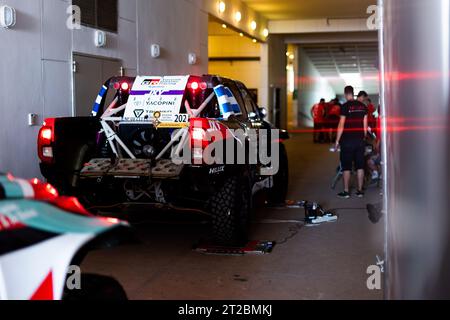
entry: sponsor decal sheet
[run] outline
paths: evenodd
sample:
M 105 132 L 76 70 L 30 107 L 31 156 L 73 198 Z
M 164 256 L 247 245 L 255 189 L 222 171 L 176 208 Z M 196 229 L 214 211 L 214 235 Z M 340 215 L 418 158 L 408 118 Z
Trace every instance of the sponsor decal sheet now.
M 133 85 L 127 105 L 124 117 L 124 122 L 150 122 L 156 124 L 157 127 L 178 128 L 188 126 L 189 118 L 186 114 L 180 114 L 180 111 L 185 90 L 190 76 L 168 76 L 164 77 L 138 76 Z

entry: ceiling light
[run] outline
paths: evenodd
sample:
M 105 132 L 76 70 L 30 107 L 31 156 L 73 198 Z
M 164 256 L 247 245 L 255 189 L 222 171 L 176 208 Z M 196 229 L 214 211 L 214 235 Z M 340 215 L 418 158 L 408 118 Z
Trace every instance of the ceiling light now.
M 257 24 L 256 21 L 252 21 L 250 25 L 251 28 L 254 32 L 257 28 Z
M 242 16 L 241 12 L 237 11 L 235 14 L 235 19 L 238 23 L 239 22 L 242 20 Z
M 363 81 L 360 73 L 341 73 L 340 76 L 344 81 L 347 86 L 352 86 L 357 90 L 361 89 L 363 86 Z
M 257 40 L 255 39 L 251 40 L 254 42 L 252 43 L 257 43 Z
M 226 10 L 226 5 L 224 1 L 219 1 L 218 5 L 218 9 L 219 13 L 224 13 Z
M 290 52 L 286 52 L 286 56 L 288 57 L 292 54 Z
M 226 24 L 222 24 L 222 28 L 227 29 L 227 25 Z
M 296 55 L 292 54 L 290 56 L 289 54 L 289 59 L 292 60 L 294 60 L 295 56 Z
M 244 37 L 244 34 L 243 33 L 239 33 L 240 37 Z
M 263 35 L 264 37 L 268 37 L 269 35 L 269 31 L 266 27 L 263 31 Z

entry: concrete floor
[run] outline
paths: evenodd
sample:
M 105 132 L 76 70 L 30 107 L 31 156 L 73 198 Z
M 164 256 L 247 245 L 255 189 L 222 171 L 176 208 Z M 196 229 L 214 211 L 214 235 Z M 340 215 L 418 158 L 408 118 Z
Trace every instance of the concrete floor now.
M 181 300 L 190 299 L 254 299 L 271 300 L 286 299 L 290 300 L 313 299 L 383 299 L 382 291 L 369 291 L 366 286 L 366 268 L 376 263 L 376 255 L 383 255 L 383 220 L 375 226 L 370 222 L 364 209 L 367 203 L 381 202 L 380 192 L 375 186 L 369 189 L 365 199 L 340 200 L 336 196 L 337 191 L 330 190 L 331 180 L 338 162 L 338 155 L 330 153 L 328 145 L 313 145 L 310 135 L 294 135 L 287 144 L 290 160 L 290 181 L 289 199 L 317 201 L 326 209 L 345 208 L 338 211 L 340 217 L 339 222 L 312 228 L 302 227 L 293 223 L 262 223 L 264 219 L 287 220 L 298 220 L 304 217 L 303 210 L 281 209 L 258 209 L 253 227 L 252 238 L 260 240 L 275 240 L 283 243 L 276 246 L 273 253 L 265 256 L 206 256 L 192 251 L 192 245 L 208 231 L 208 227 L 200 224 L 187 225 L 178 223 L 164 224 L 147 224 L 136 227 L 140 243 L 90 253 L 82 267 L 83 271 L 113 276 L 121 282 L 131 299 L 150 299 L 154 300 L 169 299 Z

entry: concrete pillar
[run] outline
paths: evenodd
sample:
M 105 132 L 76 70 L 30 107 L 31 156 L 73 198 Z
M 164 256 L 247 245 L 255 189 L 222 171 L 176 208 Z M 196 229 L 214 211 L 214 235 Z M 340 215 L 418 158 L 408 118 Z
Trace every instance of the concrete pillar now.
M 381 53 L 383 111 L 386 116 L 386 171 L 387 241 L 387 263 L 386 292 L 388 299 L 417 299 L 450 298 L 450 258 L 449 163 L 450 136 L 449 131 L 449 103 L 450 99 L 449 76 L 450 54 L 450 6 L 448 0 L 380 0 L 383 17 L 381 36 Z
M 287 84 L 286 61 L 286 52 L 287 46 L 284 41 L 284 37 L 279 35 L 271 35 L 268 40 L 268 65 L 269 83 L 268 94 L 270 106 L 269 108 L 269 112 L 272 116 L 274 104 L 274 90 L 278 87 L 280 90 L 281 118 L 281 125 L 282 129 L 287 129 Z M 274 119 L 270 118 L 273 122 Z

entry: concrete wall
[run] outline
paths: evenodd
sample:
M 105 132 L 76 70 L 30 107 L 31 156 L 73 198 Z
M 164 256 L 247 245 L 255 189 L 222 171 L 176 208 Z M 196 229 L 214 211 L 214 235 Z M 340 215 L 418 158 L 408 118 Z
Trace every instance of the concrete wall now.
M 144 74 L 202 74 L 207 72 L 208 58 L 207 47 L 208 13 L 202 9 L 203 0 L 119 0 L 119 29 L 117 34 L 107 33 L 108 43 L 105 48 L 95 48 L 94 43 L 94 29 L 84 27 L 80 30 L 70 31 L 66 26 L 67 15 L 66 10 L 72 1 L 66 0 L 2 0 L 2 3 L 13 7 L 17 10 L 17 25 L 11 30 L 0 29 L 0 109 L 0 171 L 11 172 L 17 176 L 30 177 L 39 176 L 38 161 L 36 153 L 36 139 L 39 127 L 28 127 L 27 116 L 31 112 L 39 115 L 39 122 L 48 117 L 71 116 L 73 112 L 72 97 L 72 81 L 71 64 L 73 52 L 120 59 L 124 62 L 127 75 Z M 163 55 L 158 59 L 152 59 L 149 52 L 151 43 L 160 44 Z M 188 52 L 195 52 L 198 56 L 198 63 L 194 67 L 188 64 Z
M 261 81 L 261 65 L 260 61 L 209 61 L 209 73 L 221 75 L 228 78 L 240 80 L 250 89 L 257 89 L 259 95 L 258 100 L 260 101 L 263 89 Z M 244 57 L 260 58 L 261 52 L 261 44 L 252 42 L 251 38 L 229 35 L 222 35 L 220 36 L 209 36 L 209 58 L 216 58 L 227 57 L 246 58 Z
M 312 106 L 317 103 L 323 98 L 329 101 L 335 97 L 336 93 L 326 79 L 322 78 L 320 74 L 303 49 L 299 48 L 298 53 L 299 64 L 298 67 L 298 84 L 299 88 L 298 95 L 298 117 L 300 126 L 311 126 L 313 125 L 310 113 Z

